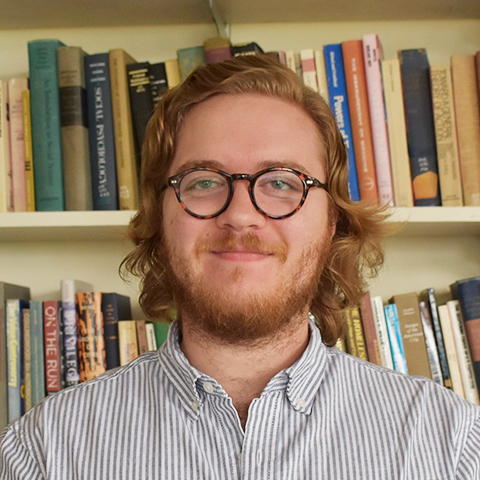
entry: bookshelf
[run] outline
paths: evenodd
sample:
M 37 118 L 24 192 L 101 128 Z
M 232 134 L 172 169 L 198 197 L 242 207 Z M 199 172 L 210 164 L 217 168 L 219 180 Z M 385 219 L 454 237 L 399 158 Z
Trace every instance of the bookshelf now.
M 274 0 L 217 0 L 215 9 L 226 22 L 233 43 L 256 40 L 265 50 L 299 50 L 305 48 L 320 48 L 325 44 L 361 37 L 365 33 L 377 33 L 382 41 L 385 58 L 394 58 L 398 49 L 425 47 L 431 63 L 448 63 L 450 55 L 472 53 L 480 49 L 480 2 L 470 2 L 398 0 L 356 2 L 352 0 L 326 0 L 322 2 Z M 107 51 L 112 48 L 123 48 L 138 60 L 161 61 L 175 56 L 177 49 L 202 44 L 205 39 L 216 35 L 217 30 L 207 7 L 209 0 L 162 0 L 161 4 L 147 0 L 125 0 L 111 9 L 111 2 L 62 2 L 58 0 L 41 0 L 36 3 L 20 0 L 3 6 L 0 20 L 1 78 L 25 75 L 28 70 L 27 41 L 40 38 L 58 38 L 68 45 L 79 45 L 88 53 Z M 1 280 L 31 286 L 33 298 L 40 300 L 58 297 L 60 278 L 75 278 L 92 282 L 96 289 L 127 294 L 134 299 L 139 295 L 136 280 L 127 286 L 117 275 L 118 265 L 132 246 L 122 235 L 133 212 L 72 212 L 0 214 L 0 256 Z M 480 208 L 439 208 L 396 209 L 391 220 L 405 222 L 404 229 L 386 241 L 387 252 L 386 263 L 378 279 L 372 283 L 372 291 L 386 299 L 393 295 L 435 286 L 441 296 L 447 294 L 449 284 L 457 279 L 480 274 Z M 134 301 L 134 317 L 142 318 L 138 304 Z

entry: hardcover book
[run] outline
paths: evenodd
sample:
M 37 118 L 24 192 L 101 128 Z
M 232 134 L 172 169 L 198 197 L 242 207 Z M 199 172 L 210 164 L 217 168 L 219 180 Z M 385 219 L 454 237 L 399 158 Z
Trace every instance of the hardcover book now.
M 380 204 L 394 206 L 394 196 L 392 178 L 388 135 L 385 114 L 385 107 L 383 95 L 381 66 L 382 54 L 382 48 L 377 34 L 368 34 L 363 36 L 362 42 L 364 52 L 365 74 L 367 86 L 373 146 L 374 150 L 376 176 Z
M 181 83 L 178 61 L 175 57 L 175 59 L 170 59 L 165 61 L 165 69 L 167 78 L 167 82 L 168 88 L 172 88 L 176 86 Z
M 374 316 L 375 325 L 378 341 L 378 345 L 381 361 L 381 365 L 387 368 L 394 369 L 392 354 L 392 349 L 390 343 L 384 309 L 382 299 L 380 296 L 371 296 L 372 311 Z
M 62 46 L 57 49 L 58 61 L 58 72 L 60 99 L 60 109 L 63 167 L 65 191 L 65 209 L 71 211 L 87 211 L 93 208 L 88 123 L 85 72 L 85 53 L 80 47 Z
M 155 332 L 156 343 L 158 348 L 166 341 L 168 334 L 170 326 L 170 324 L 165 322 L 154 321 L 153 324 Z
M 31 212 L 36 211 L 35 204 L 35 186 L 34 181 L 33 160 L 32 137 L 31 112 L 30 101 L 30 91 L 27 89 L 22 92 L 22 105 L 23 115 L 24 137 L 25 174 L 26 186 L 26 191 L 27 211 Z
M 37 211 L 65 211 L 65 205 L 61 133 L 60 103 L 58 74 L 57 49 L 65 44 L 57 40 L 36 40 L 28 42 L 29 74 L 30 80 L 32 132 L 33 155 L 35 176 L 35 202 Z
M 22 339 L 23 349 L 24 388 L 24 408 L 25 412 L 29 411 L 33 406 L 32 397 L 32 362 L 31 341 L 30 318 L 30 311 L 28 307 L 28 303 L 27 301 L 22 310 L 22 317 L 23 337 Z
M 459 154 L 462 176 L 462 182 L 465 206 L 480 206 L 480 111 L 477 74 L 475 64 L 475 59 L 473 55 L 453 55 L 451 61 L 453 84 L 453 91 L 458 139 Z
M 203 51 L 203 46 L 189 47 L 177 50 L 178 65 L 180 77 L 180 82 L 186 79 L 188 75 L 192 72 L 198 67 L 205 64 L 204 49 Z
M 231 48 L 231 44 L 229 38 L 217 37 L 213 37 L 215 38 L 207 39 L 204 43 L 204 55 L 206 63 L 216 63 L 224 61 L 232 58 Z
M 371 298 L 368 292 L 363 299 L 360 308 L 361 317 L 367 352 L 368 360 L 372 363 L 379 365 L 382 365 L 382 361 L 379 347 L 379 343 L 373 310 L 372 307 Z
M 152 104 L 153 111 L 163 95 L 168 89 L 167 74 L 165 64 L 164 62 L 159 62 L 150 65 L 149 70 L 150 83 Z
M 415 206 L 437 206 L 441 205 L 435 135 L 430 82 L 429 65 L 426 51 L 422 49 L 400 50 L 398 54 L 400 63 L 407 133 L 407 138 Z
M 317 77 L 316 67 L 315 62 L 315 55 L 313 49 L 304 49 L 300 51 L 301 64 L 302 68 L 302 75 L 304 84 L 309 87 L 316 92 L 319 92 Z
M 153 325 L 151 322 L 147 322 L 145 326 L 146 332 L 148 349 L 149 351 L 153 351 L 157 350 L 157 345 L 155 335 L 155 330 Z
M 432 380 L 440 385 L 444 386 L 443 378 L 437 347 L 435 340 L 433 322 L 428 304 L 424 301 L 419 301 L 419 310 L 420 314 L 425 337 L 425 341 Z
M 59 391 L 65 386 L 64 373 L 63 342 L 63 330 L 62 321 L 61 302 L 55 301 L 44 301 L 43 306 L 44 332 L 45 352 L 45 367 L 46 387 L 47 393 L 54 393 Z
M 10 161 L 10 147 L 8 114 L 7 103 L 7 82 L 0 79 L 0 213 L 11 211 L 13 211 L 12 198 L 11 170 Z
M 324 45 L 324 53 L 327 79 L 330 102 L 330 106 L 334 114 L 337 124 L 342 135 L 347 152 L 348 160 L 348 182 L 350 197 L 353 201 L 359 201 L 360 197 L 354 151 L 352 139 L 352 134 L 349 109 L 341 44 Z
M 30 346 L 32 362 L 32 407 L 37 405 L 46 397 L 45 380 L 44 331 L 43 312 L 43 303 L 40 301 L 30 301 Z
M 120 358 L 120 365 L 122 366 L 126 365 L 136 358 L 138 357 L 138 346 L 136 326 L 136 320 L 124 320 L 119 322 L 118 323 L 119 342 Z
M 387 327 L 387 329 L 391 347 L 393 364 L 394 370 L 408 375 L 408 367 L 405 355 L 402 333 L 399 322 L 398 310 L 395 304 L 389 304 L 384 307 L 385 316 Z
M 136 323 L 138 350 L 139 355 L 141 355 L 149 351 L 147 339 L 146 328 L 146 321 L 144 320 L 137 320 Z
M 325 63 L 324 54 L 323 50 L 314 50 L 316 74 L 317 76 L 318 91 L 327 104 L 329 103 L 328 84 L 326 74 L 326 70 Z
M 303 77 L 302 69 L 300 53 L 299 53 L 292 51 L 286 51 L 286 59 L 288 68 L 289 68 L 301 78 Z M 328 98 L 324 99 L 328 102 Z M 322 59 L 323 57 L 323 51 L 322 53 Z M 326 82 L 326 78 L 325 76 L 325 80 Z M 328 91 L 328 86 L 327 89 Z
M 109 60 L 108 52 L 92 55 L 86 55 L 85 64 L 89 130 L 89 147 L 91 163 L 93 210 L 119 210 L 118 198 L 114 128 Z
M 263 49 L 255 42 L 246 42 L 244 43 L 236 44 L 231 47 L 232 56 L 235 57 L 243 55 L 256 55 L 264 53 Z

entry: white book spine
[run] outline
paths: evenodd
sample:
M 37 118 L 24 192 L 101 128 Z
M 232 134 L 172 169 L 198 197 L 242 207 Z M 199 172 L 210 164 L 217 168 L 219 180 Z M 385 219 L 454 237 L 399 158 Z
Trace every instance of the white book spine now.
M 7 82 L 0 80 L 0 213 L 13 211 L 11 175 L 10 150 L 9 125 L 7 111 Z
M 375 321 L 375 327 L 377 335 L 380 354 L 382 365 L 387 368 L 394 369 L 392 354 L 385 317 L 382 300 L 381 296 L 372 296 L 371 299 L 372 309 Z
M 154 327 L 152 323 L 146 323 L 145 327 L 146 331 L 148 349 L 149 351 L 153 351 L 157 350 L 158 347 L 157 347 L 155 334 Z
M 317 81 L 317 76 L 315 64 L 315 58 L 313 49 L 305 49 L 301 50 L 300 54 L 302 66 L 303 78 L 304 84 L 312 89 L 317 92 L 319 91 Z
M 314 54 L 315 60 L 316 75 L 317 75 L 318 90 L 323 99 L 329 104 L 328 82 L 327 84 L 326 70 L 323 50 L 315 50 Z

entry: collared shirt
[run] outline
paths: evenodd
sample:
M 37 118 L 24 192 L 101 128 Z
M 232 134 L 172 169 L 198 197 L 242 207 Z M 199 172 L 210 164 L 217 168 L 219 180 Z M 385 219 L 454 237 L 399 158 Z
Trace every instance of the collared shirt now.
M 365 362 L 322 344 L 318 329 L 311 324 L 309 345 L 298 362 L 273 377 L 260 396 L 251 402 L 244 432 L 230 397 L 216 381 L 189 365 L 179 346 L 178 325 L 173 324 L 167 341 L 159 351 L 145 354 L 126 366 L 52 396 L 6 429 L 1 436 L 0 479 L 89 479 L 129 480 L 142 479 L 207 480 L 366 479 L 480 479 L 480 409 L 430 380 L 419 377 L 409 377 Z

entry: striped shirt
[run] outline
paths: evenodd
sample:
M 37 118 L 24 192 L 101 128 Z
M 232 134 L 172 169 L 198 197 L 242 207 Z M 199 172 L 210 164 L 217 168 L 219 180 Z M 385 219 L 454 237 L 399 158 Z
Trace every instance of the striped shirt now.
M 206 479 L 210 480 L 249 479 L 369 479 L 480 479 L 480 409 L 426 378 L 406 376 L 365 362 L 322 344 L 319 332 L 312 324 L 309 345 L 298 362 L 273 377 L 260 396 L 251 402 L 244 432 L 231 399 L 217 382 L 189 365 L 179 346 L 178 325 L 173 324 L 167 341 L 158 352 L 147 353 L 126 366 L 52 396 L 20 419 L 8 426 L 1 438 L 0 479 L 116 479 Z

